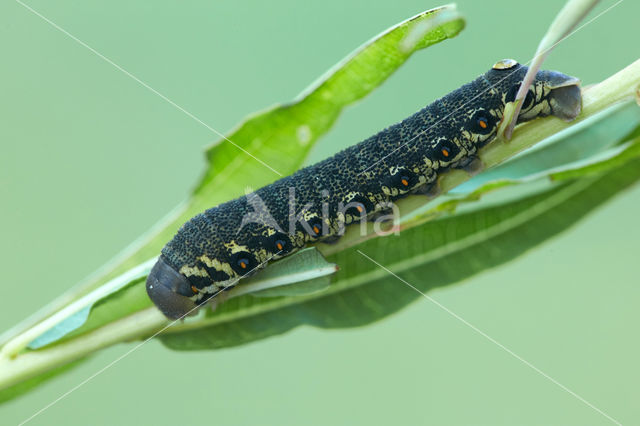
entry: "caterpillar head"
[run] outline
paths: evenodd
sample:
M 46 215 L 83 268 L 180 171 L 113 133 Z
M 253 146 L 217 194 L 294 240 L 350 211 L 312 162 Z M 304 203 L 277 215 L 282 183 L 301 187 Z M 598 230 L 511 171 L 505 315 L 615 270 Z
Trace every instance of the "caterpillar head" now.
M 166 262 L 161 255 L 152 269 L 147 279 L 146 286 L 147 293 L 152 301 L 164 315 L 171 319 L 180 319 L 196 311 L 196 306 L 193 300 L 186 296 L 192 294 L 191 285 L 185 276 L 179 273 Z
M 540 70 L 537 74 L 524 100 L 518 118 L 518 123 L 528 121 L 538 117 L 553 115 L 568 122 L 575 119 L 581 110 L 581 101 L 580 80 L 556 71 Z M 498 88 L 503 95 L 503 104 L 513 102 L 528 68 L 511 59 L 505 59 L 496 63 L 493 67 L 485 76 L 493 86 Z

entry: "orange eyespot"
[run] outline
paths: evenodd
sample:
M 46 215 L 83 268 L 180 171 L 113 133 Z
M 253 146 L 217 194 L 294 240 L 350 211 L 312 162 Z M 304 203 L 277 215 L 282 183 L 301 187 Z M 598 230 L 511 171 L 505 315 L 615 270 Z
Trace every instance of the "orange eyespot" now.
M 356 208 L 358 211 L 358 212 L 362 213 L 364 210 L 364 209 L 361 205 L 357 205 Z
M 253 267 L 251 265 L 256 265 L 256 261 L 252 254 L 247 252 L 240 252 L 233 255 L 233 259 L 232 261 L 234 266 L 232 266 L 237 272 L 241 272 L 241 270 L 248 270 Z
M 199 292 L 198 288 L 193 285 L 191 285 L 191 290 L 195 293 L 197 294 Z
M 479 126 L 483 129 L 486 129 L 488 126 L 488 124 L 486 120 L 485 119 L 482 119 L 478 120 L 478 122 Z
M 401 182 L 403 185 L 404 186 L 408 186 L 409 184 L 408 180 L 404 178 L 401 181 Z
M 448 157 L 450 154 L 449 149 L 448 151 L 445 147 L 444 149 L 442 149 L 441 153 L 442 151 L 442 154 L 446 157 Z
M 276 248 L 277 246 L 278 250 L 282 250 L 284 248 L 283 244 L 279 241 L 276 244 Z
M 316 225 L 315 224 L 312 228 L 315 234 L 319 234 L 320 232 L 320 228 Z

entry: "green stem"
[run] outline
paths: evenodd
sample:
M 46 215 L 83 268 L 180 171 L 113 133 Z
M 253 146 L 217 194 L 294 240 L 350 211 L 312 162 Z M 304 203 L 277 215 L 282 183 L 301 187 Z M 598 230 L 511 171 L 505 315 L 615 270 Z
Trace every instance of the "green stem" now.
M 66 342 L 43 350 L 28 351 L 20 354 L 13 359 L 3 358 L 0 362 L 0 390 L 4 389 L 45 372 L 84 357 L 102 348 L 118 343 L 131 340 L 136 340 L 148 336 L 153 336 L 171 323 L 155 308 L 148 308 L 134 314 L 115 321 L 105 326 Z

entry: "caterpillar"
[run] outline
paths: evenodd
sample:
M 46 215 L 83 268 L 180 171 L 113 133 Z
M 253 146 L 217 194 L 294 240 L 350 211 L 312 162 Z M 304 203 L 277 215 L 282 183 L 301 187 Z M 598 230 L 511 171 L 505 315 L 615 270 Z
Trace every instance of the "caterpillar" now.
M 463 169 L 473 174 L 483 167 L 477 151 L 495 139 L 507 103 L 513 101 L 528 67 L 506 58 L 498 62 L 486 73 L 432 103 L 408 118 L 326 159 L 242 197 L 229 201 L 207 210 L 186 222 L 166 245 L 147 278 L 146 289 L 150 298 L 166 317 L 173 319 L 182 318 L 221 292 L 227 290 L 271 261 L 279 259 L 315 242 L 331 243 L 340 238 L 346 226 L 380 215 L 395 200 L 411 195 L 433 196 L 438 193 L 438 178 L 451 169 Z M 580 114 L 581 96 L 578 79 L 555 71 L 539 71 L 525 99 L 517 123 L 551 115 L 568 121 Z

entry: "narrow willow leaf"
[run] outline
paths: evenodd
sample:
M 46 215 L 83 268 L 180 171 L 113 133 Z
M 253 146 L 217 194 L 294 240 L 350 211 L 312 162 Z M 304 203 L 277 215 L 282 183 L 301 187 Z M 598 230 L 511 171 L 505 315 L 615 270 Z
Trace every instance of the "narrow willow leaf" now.
M 587 164 L 579 168 L 567 169 L 550 174 L 551 179 L 558 181 L 578 178 L 589 175 L 601 173 L 605 172 L 610 169 L 623 166 L 627 162 L 640 156 L 640 136 L 637 136 L 634 140 L 620 147 L 619 152 L 615 155 L 598 162 Z

